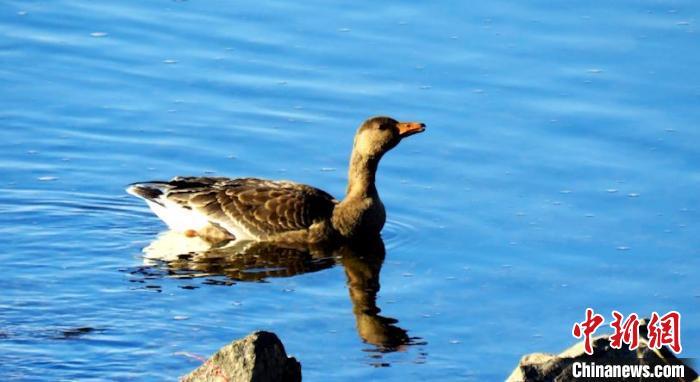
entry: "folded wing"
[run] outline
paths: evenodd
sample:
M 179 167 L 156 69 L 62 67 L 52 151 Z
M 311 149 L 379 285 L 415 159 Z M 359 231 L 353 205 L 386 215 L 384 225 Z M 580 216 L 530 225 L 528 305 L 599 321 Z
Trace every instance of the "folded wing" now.
M 264 239 L 283 232 L 306 229 L 316 222 L 330 219 L 336 201 L 327 193 L 314 187 L 286 181 L 273 181 L 253 178 L 177 177 L 164 184 L 162 189 L 164 198 L 204 216 L 211 222 L 234 234 L 238 238 Z

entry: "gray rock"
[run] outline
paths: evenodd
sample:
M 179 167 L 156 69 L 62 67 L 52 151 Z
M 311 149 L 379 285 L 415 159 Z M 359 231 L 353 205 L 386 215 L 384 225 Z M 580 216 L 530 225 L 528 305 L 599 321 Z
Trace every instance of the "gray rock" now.
M 646 321 L 640 327 L 639 347 L 631 352 L 624 343 L 622 349 L 614 349 L 610 347 L 609 336 L 592 337 L 593 355 L 587 355 L 584 351 L 584 341 L 580 342 L 558 355 L 539 353 L 525 355 L 509 377 L 506 382 L 574 382 L 581 379 L 574 378 L 572 368 L 573 362 L 584 361 L 588 363 L 592 362 L 597 365 L 616 364 L 642 364 L 651 365 L 684 364 L 671 351 L 665 348 L 659 349 L 652 349 L 648 347 L 648 339 L 646 331 Z M 684 379 L 669 379 L 669 381 L 683 382 L 700 381 L 697 373 L 685 364 Z M 657 381 L 658 379 L 636 378 L 615 380 L 636 381 Z
M 224 381 L 233 382 L 245 381 L 256 382 L 289 381 L 294 382 L 301 381 L 301 365 L 294 357 L 287 357 L 283 344 L 274 333 L 263 331 L 257 331 L 242 339 L 233 342 L 223 347 L 198 368 L 181 378 L 181 382 L 220 382 Z

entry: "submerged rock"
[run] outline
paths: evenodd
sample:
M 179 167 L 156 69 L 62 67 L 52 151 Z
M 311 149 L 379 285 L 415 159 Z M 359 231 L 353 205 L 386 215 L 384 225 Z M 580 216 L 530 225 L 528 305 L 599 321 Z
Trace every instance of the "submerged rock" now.
M 221 348 L 201 366 L 180 379 L 184 382 L 216 382 L 227 381 L 231 382 L 246 381 L 256 382 L 281 381 L 297 382 L 301 380 L 301 365 L 294 357 L 287 357 L 283 344 L 274 333 L 263 331 L 257 331 L 242 339 L 233 342 Z
M 671 351 L 665 348 L 659 349 L 649 349 L 645 322 L 640 327 L 639 347 L 630 351 L 624 343 L 621 350 L 610 347 L 609 335 L 592 337 L 593 355 L 589 355 L 584 352 L 584 342 L 580 342 L 558 355 L 542 353 L 534 353 L 523 356 L 515 370 L 511 374 L 506 382 L 572 382 L 582 380 L 594 380 L 575 378 L 573 374 L 573 362 L 586 362 L 589 366 L 592 362 L 596 365 L 651 365 L 652 369 L 656 365 L 684 365 L 684 378 L 655 379 L 639 377 L 626 379 L 622 378 L 613 378 L 609 380 L 622 381 L 655 381 L 664 380 L 680 382 L 696 382 L 700 381 L 697 373 L 681 360 L 675 357 Z

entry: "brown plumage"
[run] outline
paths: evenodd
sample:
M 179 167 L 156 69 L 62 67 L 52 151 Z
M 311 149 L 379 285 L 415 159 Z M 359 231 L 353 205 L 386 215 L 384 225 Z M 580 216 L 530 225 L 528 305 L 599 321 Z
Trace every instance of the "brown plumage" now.
M 275 181 L 253 178 L 195 177 L 178 177 L 166 182 L 135 183 L 127 191 L 146 200 L 153 211 L 173 229 L 189 234 L 193 232 L 214 242 L 235 239 L 283 242 L 320 242 L 330 240 L 353 239 L 367 235 L 377 235 L 385 223 L 385 212 L 374 183 L 378 163 L 384 153 L 397 145 L 402 138 L 423 131 L 425 126 L 420 123 L 402 123 L 387 117 L 374 117 L 365 121 L 357 131 L 351 156 L 347 193 L 345 198 L 339 202 L 326 192 L 310 186 L 287 181 Z

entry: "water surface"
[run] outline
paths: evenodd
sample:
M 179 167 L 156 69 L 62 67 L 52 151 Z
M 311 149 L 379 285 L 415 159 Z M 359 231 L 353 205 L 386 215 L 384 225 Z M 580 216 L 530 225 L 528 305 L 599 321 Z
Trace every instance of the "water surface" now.
M 0 229 L 3 239 L 0 309 L 0 380 L 173 380 L 199 365 L 197 359 L 256 329 L 274 330 L 302 364 L 304 380 L 414 380 L 504 380 L 523 354 L 536 351 L 557 352 L 573 344 L 570 329 L 589 306 L 608 317 L 611 309 L 648 316 L 652 312 L 681 311 L 684 356 L 700 357 L 700 290 L 695 275 L 700 267 L 699 211 L 700 143 L 700 56 L 697 26 L 700 6 L 692 1 L 583 1 L 561 4 L 540 1 L 465 3 L 356 2 L 352 3 L 248 1 L 9 1 L 0 4 Z M 406 346 L 386 350 L 362 338 L 345 266 L 336 259 L 306 273 L 272 275 L 259 282 L 210 274 L 188 277 L 143 259 L 142 252 L 165 228 L 139 201 L 123 193 L 130 182 L 184 175 L 252 176 L 289 179 L 314 185 L 342 198 L 347 158 L 356 126 L 375 113 L 425 122 L 429 130 L 405 141 L 383 159 L 377 182 L 390 219 L 383 233 L 386 256 L 380 271 L 376 306 L 413 340 Z

